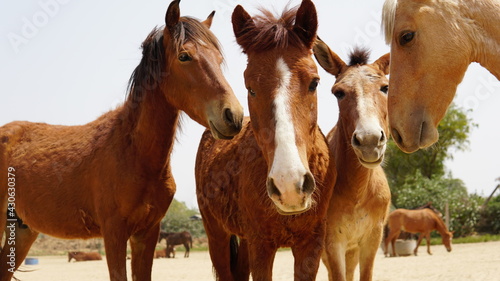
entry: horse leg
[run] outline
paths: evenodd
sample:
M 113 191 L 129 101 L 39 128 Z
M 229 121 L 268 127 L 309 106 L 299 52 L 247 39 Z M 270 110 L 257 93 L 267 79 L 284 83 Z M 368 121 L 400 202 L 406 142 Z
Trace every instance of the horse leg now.
M 18 222 L 7 222 L 5 247 L 2 250 L 0 256 L 0 281 L 10 281 L 14 273 L 22 263 L 26 257 L 32 244 L 36 239 L 39 233 L 30 229 L 29 227 L 24 226 L 20 228 Z
M 154 252 L 155 252 L 156 242 L 158 238 L 160 227 L 159 222 L 157 224 L 140 232 L 133 234 L 130 239 L 130 243 L 132 252 L 132 259 L 131 263 L 133 280 L 147 281 L 151 281 L 151 276 Z
M 365 237 L 367 238 L 360 243 L 359 261 L 360 267 L 360 280 L 367 281 L 371 281 L 373 277 L 373 271 L 375 258 L 381 241 L 383 237 L 383 227 L 381 222 L 380 228 L 375 227 L 371 233 L 372 234 Z M 347 280 L 352 280 L 351 278 Z
M 354 277 L 354 272 L 360 260 L 360 251 L 359 247 L 355 247 L 355 248 L 350 249 L 346 252 L 345 257 L 345 280 L 349 281 L 353 281 Z M 366 279 L 362 279 L 360 280 L 364 280 Z
M 237 252 L 237 262 L 236 267 L 233 271 L 233 275 L 236 281 L 248 281 L 250 276 L 249 257 L 248 245 L 248 241 L 245 239 L 240 239 Z
M 185 252 L 184 258 L 190 257 L 189 256 L 190 248 L 188 242 L 184 242 Z
M 116 219 L 107 223 L 107 227 L 102 229 L 103 233 L 104 245 L 105 243 L 106 259 L 109 273 L 111 281 L 127 281 L 126 262 L 126 255 L 128 235 L 129 235 L 125 230 L 127 229 L 124 222 L 116 223 Z
M 336 238 L 331 235 L 327 235 L 325 249 L 322 255 L 322 259 L 327 269 L 329 278 L 330 281 L 337 280 L 345 280 L 346 272 L 345 256 L 346 252 L 346 247 L 345 243 L 340 243 L 341 239 Z
M 415 247 L 414 251 L 414 255 L 417 256 L 418 248 L 424 236 L 424 235 L 422 232 L 419 236 L 416 247 Z
M 427 251 L 429 255 L 432 255 L 430 247 L 430 232 L 429 232 L 424 236 L 426 237 L 427 245 Z
M 311 233 L 317 233 L 320 235 L 309 236 L 311 237 L 306 237 L 299 243 L 295 244 L 292 248 L 292 252 L 294 256 L 295 260 L 294 265 L 294 281 L 311 281 L 316 280 L 317 271 L 318 271 L 322 252 L 325 246 L 325 230 L 324 225 L 321 225 L 315 229 L 312 229 Z
M 231 235 L 225 232 L 225 231 L 218 223 L 215 218 L 211 217 L 208 212 L 207 214 L 202 213 L 205 230 L 208 238 L 209 252 L 214 270 L 215 270 L 216 280 L 231 281 L 235 280 L 232 273 L 231 268 L 230 240 Z
M 272 269 L 275 256 L 277 250 L 276 246 L 270 243 L 266 243 L 262 241 L 248 241 L 249 263 L 250 270 L 252 277 L 252 281 L 267 281 L 272 280 Z
M 391 258 L 396 256 L 395 247 L 395 242 L 401 231 L 394 231 L 390 230 L 389 234 L 386 239 L 385 242 L 385 253 L 387 256 L 388 250 L 388 245 L 390 241 L 392 248 Z

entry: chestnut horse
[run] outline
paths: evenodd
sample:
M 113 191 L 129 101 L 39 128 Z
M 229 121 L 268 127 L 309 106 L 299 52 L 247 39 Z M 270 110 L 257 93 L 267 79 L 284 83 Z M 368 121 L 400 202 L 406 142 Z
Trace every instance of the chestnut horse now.
M 458 85 L 462 80 L 470 62 L 477 62 L 490 71 L 496 78 L 500 80 L 500 0 L 463 1 L 459 0 L 440 1 L 420 0 L 386 0 L 383 10 L 383 20 L 386 42 L 391 45 L 391 70 L 388 109 L 392 135 L 398 146 L 405 152 L 411 152 L 430 146 L 439 139 L 437 127 L 453 99 Z
M 396 256 L 395 249 L 395 242 L 401 231 L 402 230 L 412 233 L 420 233 L 418 241 L 414 251 L 414 255 L 417 255 L 418 248 L 424 236 L 425 236 L 427 243 L 427 250 L 428 254 L 432 254 L 430 250 L 430 235 L 431 231 L 436 230 L 439 232 L 442 237 L 442 242 L 449 253 L 452 249 L 451 244 L 452 244 L 453 232 L 449 232 L 441 218 L 431 209 L 427 208 L 417 210 L 397 209 L 390 213 L 388 219 L 389 234 L 385 240 L 384 247 L 384 253 L 387 257 L 388 251 L 388 245 L 391 241 L 392 251 L 391 256 Z
M 217 39 L 208 29 L 211 24 L 213 13 L 203 22 L 187 17 L 180 17 L 179 0 L 174 0 L 167 10 L 164 29 L 154 29 L 143 43 L 143 58 L 131 76 L 128 98 L 122 106 L 101 116 L 97 120 L 81 126 L 58 126 L 39 123 L 13 122 L 0 128 L 0 171 L 7 173 L 8 169 L 15 181 L 15 189 L 7 188 L 7 178 L 2 176 L 0 194 L 0 223 L 5 226 L 9 207 L 9 226 L 15 239 L 15 246 L 3 247 L 0 259 L 0 281 L 10 280 L 14 270 L 21 264 L 39 232 L 66 239 L 104 237 L 107 263 L 111 280 L 126 280 L 126 251 L 129 238 L 132 250 L 132 275 L 134 280 L 151 280 L 152 261 L 159 231 L 159 224 L 175 194 L 175 185 L 170 166 L 170 158 L 180 111 L 185 111 L 193 120 L 210 129 L 214 137 L 224 139 L 230 138 L 240 132 L 243 112 L 242 108 L 224 77 L 221 69 L 222 57 Z M 15 253 L 15 266 L 6 266 L 13 249 Z M 16 212 L 20 220 L 15 224 Z
M 279 247 L 291 247 L 295 259 L 294 268 L 295 280 L 315 280 L 324 244 L 326 210 L 336 176 L 336 171 L 324 137 L 317 124 L 317 105 L 316 88 L 319 80 L 311 49 L 316 37 L 317 13 L 311 0 L 303 0 L 299 8 L 284 11 L 279 20 L 267 11 L 253 18 L 239 5 L 233 10 L 232 21 L 236 40 L 248 57 L 248 63 L 244 74 L 251 120 L 245 118 L 242 132 L 229 142 L 221 142 L 212 138 L 208 132 L 204 132 L 198 151 L 195 168 L 198 201 L 209 243 L 210 254 L 217 278 L 224 281 L 249 280 L 250 272 L 254 281 L 272 280 L 272 270 L 275 253 Z
M 390 190 L 384 171 L 380 165 L 383 161 L 388 136 L 387 101 L 388 80 L 386 76 L 389 71 L 389 54 L 382 56 L 372 64 L 368 64 L 369 51 L 356 49 L 350 54 L 350 62 L 347 64 L 341 59 L 322 41 L 318 40 L 314 47 L 314 53 L 320 65 L 328 72 L 337 78 L 331 92 L 338 98 L 339 116 L 337 124 L 327 135 L 328 145 L 335 157 L 338 177 L 334 189 L 327 215 L 327 230 L 323 260 L 328 270 L 330 280 L 353 280 L 355 268 L 360 264 L 360 280 L 372 280 L 373 267 L 376 253 L 380 244 L 391 198 Z
M 73 259 L 78 262 L 79 261 L 85 261 L 98 260 L 102 260 L 102 257 L 100 253 L 96 252 L 89 252 L 71 251 L 73 252 L 68 252 L 68 262 L 69 262 Z
M 186 258 L 189 257 L 190 248 L 192 248 L 192 238 L 191 234 L 187 231 L 180 232 L 176 233 L 172 232 L 168 232 L 160 231 L 158 242 L 159 244 L 164 238 L 166 242 L 166 245 L 167 257 L 170 258 L 170 252 L 174 255 L 171 257 L 175 258 L 175 248 L 173 248 L 177 245 L 184 245 L 185 249 L 185 253 L 184 257 Z

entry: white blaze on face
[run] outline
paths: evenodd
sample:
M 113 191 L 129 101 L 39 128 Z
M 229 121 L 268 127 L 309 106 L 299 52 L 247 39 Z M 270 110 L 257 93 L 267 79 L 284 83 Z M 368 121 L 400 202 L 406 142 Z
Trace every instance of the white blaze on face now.
M 304 182 L 304 177 L 308 170 L 303 166 L 295 140 L 295 131 L 292 116 L 290 110 L 290 101 L 289 103 L 291 73 L 289 68 L 283 59 L 279 58 L 277 62 L 277 68 L 280 78 L 280 83 L 277 89 L 276 96 L 274 102 L 274 117 L 276 122 L 275 133 L 275 150 L 274 157 L 270 172 L 269 177 L 273 179 L 275 185 L 281 194 L 280 202 L 291 207 L 300 206 L 305 203 L 301 189 Z

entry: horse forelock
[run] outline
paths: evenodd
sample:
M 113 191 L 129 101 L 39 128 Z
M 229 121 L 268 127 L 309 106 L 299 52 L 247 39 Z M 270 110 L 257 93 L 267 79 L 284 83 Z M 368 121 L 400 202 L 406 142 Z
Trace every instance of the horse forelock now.
M 382 13 L 382 24 L 385 37 L 385 40 L 386 44 L 390 44 L 392 39 L 394 28 L 396 9 L 398 1 L 399 0 L 386 0 L 384 3 Z
M 166 68 L 167 59 L 166 56 L 166 47 L 175 49 L 175 55 L 182 50 L 182 46 L 189 41 L 199 45 L 214 47 L 218 52 L 222 54 L 222 49 L 218 40 L 212 32 L 203 24 L 198 20 L 194 18 L 185 16 L 180 18 L 179 22 L 171 31 L 172 34 L 169 46 L 164 46 L 164 27 L 155 27 L 149 34 L 141 45 L 142 51 L 142 58 L 139 64 L 133 72 L 129 81 L 128 88 L 129 95 L 136 101 L 140 100 L 142 91 L 147 90 L 152 90 L 160 85 L 161 79 L 168 75 Z
M 293 30 L 296 18 L 296 14 L 299 6 L 291 8 L 286 7 L 278 18 L 273 12 L 263 8 L 258 8 L 261 14 L 253 17 L 255 25 L 254 29 L 246 33 L 239 38 L 240 45 L 244 46 L 245 52 L 252 51 L 259 52 L 278 48 L 295 47 L 304 47 L 302 40 L 300 38 Z
M 357 47 L 355 47 L 348 57 L 350 57 L 349 66 L 362 65 L 368 64 L 368 60 L 370 56 L 370 50 L 365 48 Z

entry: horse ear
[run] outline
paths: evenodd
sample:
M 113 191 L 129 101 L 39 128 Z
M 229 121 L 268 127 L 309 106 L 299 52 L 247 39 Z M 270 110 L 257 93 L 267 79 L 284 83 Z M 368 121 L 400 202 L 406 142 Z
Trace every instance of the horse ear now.
M 388 75 L 390 71 L 390 53 L 387 53 L 378 59 L 372 64 L 379 69 L 386 75 Z M 432 202 L 430 202 L 429 205 L 430 206 Z
M 346 66 L 345 62 L 336 54 L 330 49 L 326 43 L 325 43 L 318 37 L 315 42 L 313 49 L 314 55 L 316 59 L 322 68 L 329 73 L 335 76 L 342 72 L 342 71 Z
M 237 5 L 234 10 L 232 14 L 232 21 L 233 29 L 236 39 L 237 43 L 242 47 L 245 52 L 246 49 L 246 43 L 249 38 L 248 34 L 255 28 L 255 24 L 252 18 L 244 9 L 241 5 Z
M 215 14 L 215 10 L 213 11 L 212 11 L 210 15 L 205 19 L 207 20 L 202 21 L 202 25 L 203 24 L 208 28 L 210 28 L 211 27 L 213 18 Z
M 179 22 L 180 16 L 180 10 L 179 6 L 180 0 L 175 0 L 170 3 L 170 4 L 167 10 L 165 18 L 166 30 L 167 30 L 171 33 L 173 32 L 174 28 L 177 24 Z
M 309 48 L 311 48 L 314 42 L 316 35 L 318 24 L 317 15 L 315 7 L 311 0 L 303 0 L 298 10 L 297 11 L 296 18 L 293 30 L 301 39 L 304 44 Z

